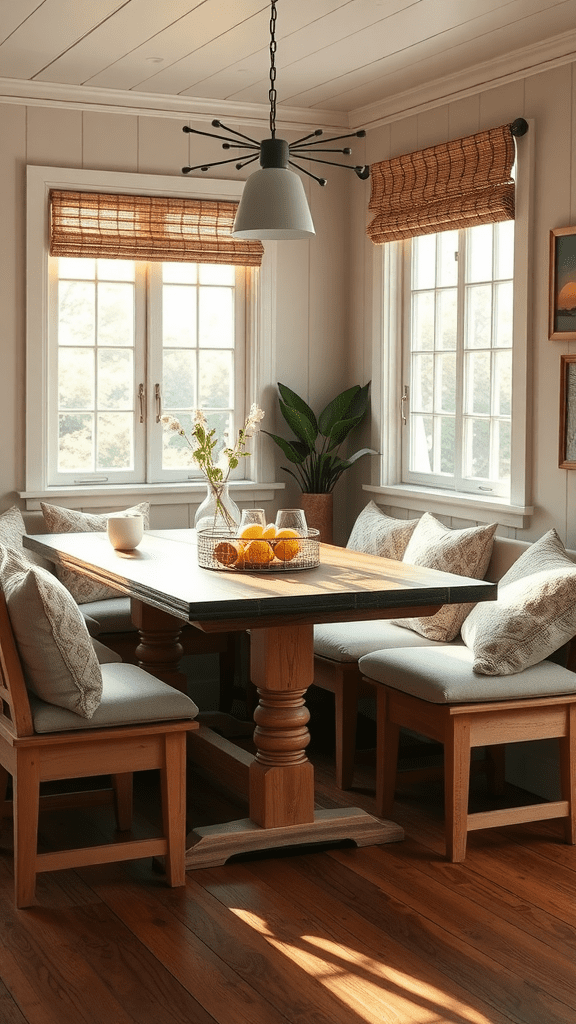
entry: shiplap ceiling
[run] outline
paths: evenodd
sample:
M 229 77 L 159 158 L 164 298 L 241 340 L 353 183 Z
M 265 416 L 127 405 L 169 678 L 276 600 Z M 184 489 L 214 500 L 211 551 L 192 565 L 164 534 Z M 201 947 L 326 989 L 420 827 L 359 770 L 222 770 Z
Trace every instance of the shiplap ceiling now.
M 442 81 L 467 82 L 474 68 L 476 82 L 486 80 L 488 67 L 497 67 L 500 76 L 576 55 L 576 0 L 277 0 L 277 83 L 279 107 L 326 115 L 328 122 L 358 123 L 392 96 L 404 95 Z M 179 104 L 215 100 L 214 113 L 267 104 L 268 88 L 270 3 L 266 0 L 0 0 L 0 91 L 17 95 L 18 83 L 35 83 L 35 88 L 74 90 L 77 98 L 94 89 L 104 96 L 127 92 L 131 97 L 179 98 Z

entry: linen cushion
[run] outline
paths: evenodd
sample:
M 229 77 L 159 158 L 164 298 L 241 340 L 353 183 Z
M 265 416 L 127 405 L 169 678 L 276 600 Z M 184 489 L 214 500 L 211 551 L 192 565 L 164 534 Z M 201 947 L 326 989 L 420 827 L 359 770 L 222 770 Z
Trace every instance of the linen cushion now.
M 77 717 L 91 718 L 99 704 L 102 690 L 102 675 L 94 647 L 85 622 L 73 598 L 62 584 L 50 573 L 38 566 L 28 565 L 13 552 L 3 547 L 0 551 L 0 577 L 26 683 L 42 700 L 69 709 Z
M 110 513 L 98 514 L 90 514 L 40 502 L 46 525 L 50 533 L 102 532 L 106 530 L 107 522 Z M 118 597 L 118 591 L 106 585 L 91 580 L 73 571 L 57 565 L 55 573 L 79 604 Z M 143 514 L 145 530 L 149 525 L 149 502 L 143 502 L 124 511 L 134 514 Z
M 124 596 L 116 597 L 102 601 L 88 602 L 81 605 L 80 609 L 86 620 L 95 620 L 97 627 L 96 633 L 89 625 L 89 630 L 94 637 L 102 633 L 137 632 L 131 618 L 130 598 Z
M 473 669 L 473 653 L 466 646 L 449 644 L 441 647 L 394 650 L 374 652 L 360 659 L 359 666 L 362 674 L 368 678 L 432 703 L 474 703 L 574 693 L 576 689 L 576 674 L 548 660 L 527 668 L 521 676 L 499 675 L 479 677 Z
M 23 537 L 27 531 L 21 510 L 14 506 L 0 515 L 0 544 L 15 551 L 27 564 L 37 564 L 49 569 L 49 563 L 39 555 L 32 551 L 23 547 Z
M 429 513 L 424 513 L 414 530 L 403 557 L 404 562 L 475 579 L 483 579 L 489 564 L 497 524 L 454 530 L 447 527 Z M 445 605 L 434 615 L 395 620 L 399 626 L 410 629 L 432 640 L 448 642 L 456 637 L 464 620 L 474 606 L 470 603 L 455 605 Z
M 403 520 L 390 517 L 383 513 L 374 501 L 370 501 L 359 515 L 354 525 L 346 546 L 347 548 L 369 554 L 401 560 L 418 520 Z
M 368 620 L 364 621 L 333 623 L 314 626 L 314 654 L 339 662 L 356 662 L 364 655 L 377 650 L 417 646 L 424 647 L 434 647 L 437 642 L 408 630 L 399 628 L 396 624 L 388 620 Z M 460 639 L 451 641 L 455 644 L 461 643 Z
M 502 578 L 499 584 L 497 601 L 477 604 L 462 625 L 462 637 L 474 655 L 474 672 L 484 675 L 512 674 L 543 661 L 569 640 L 576 634 L 576 567 L 555 530 L 550 530 L 523 553 Z
M 102 665 L 102 696 L 99 706 L 89 720 L 80 718 L 68 710 L 43 702 L 31 694 L 30 701 L 35 731 L 41 733 L 95 728 L 180 719 L 194 719 L 198 713 L 198 707 L 189 697 L 134 665 L 113 663 Z

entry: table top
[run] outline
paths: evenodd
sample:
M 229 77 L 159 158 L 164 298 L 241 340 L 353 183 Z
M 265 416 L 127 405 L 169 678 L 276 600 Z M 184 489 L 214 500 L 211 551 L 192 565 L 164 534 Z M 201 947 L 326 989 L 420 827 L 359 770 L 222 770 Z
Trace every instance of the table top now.
M 203 628 L 213 623 L 214 627 L 245 628 L 248 620 L 254 625 L 276 616 L 300 621 L 319 622 L 387 617 L 430 612 L 429 607 L 450 603 L 473 602 L 496 599 L 497 585 L 329 545 L 320 545 L 320 565 L 312 569 L 273 573 L 241 573 L 205 569 L 198 566 L 195 530 L 147 531 L 138 548 L 128 552 L 114 551 L 105 533 L 86 533 L 26 536 L 23 544 L 51 561 L 81 572 L 126 594 Z

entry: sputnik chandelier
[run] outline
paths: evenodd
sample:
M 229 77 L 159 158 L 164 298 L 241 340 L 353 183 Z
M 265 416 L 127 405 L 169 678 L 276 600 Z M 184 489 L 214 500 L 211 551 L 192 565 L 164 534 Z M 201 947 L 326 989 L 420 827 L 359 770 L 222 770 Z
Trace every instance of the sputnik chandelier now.
M 184 174 L 197 170 L 205 171 L 214 166 L 231 163 L 239 170 L 260 159 L 260 170 L 254 172 L 246 181 L 232 232 L 234 237 L 264 239 L 295 239 L 313 236 L 315 232 L 302 181 L 289 167 L 293 167 L 312 178 L 323 187 L 327 180 L 313 173 L 294 159 L 352 169 L 360 179 L 368 179 L 370 172 L 369 166 L 340 163 L 311 155 L 318 153 L 335 153 L 351 155 L 351 148 L 324 149 L 327 144 L 349 138 L 366 136 L 364 130 L 320 140 L 323 130 L 319 129 L 291 143 L 276 137 L 276 42 L 277 0 L 271 0 L 269 93 L 270 111 L 270 137 L 259 142 L 225 125 L 218 119 L 212 120 L 212 126 L 228 132 L 228 137 L 184 126 L 182 131 L 223 140 L 223 150 L 238 149 L 247 151 L 237 157 L 181 168 Z

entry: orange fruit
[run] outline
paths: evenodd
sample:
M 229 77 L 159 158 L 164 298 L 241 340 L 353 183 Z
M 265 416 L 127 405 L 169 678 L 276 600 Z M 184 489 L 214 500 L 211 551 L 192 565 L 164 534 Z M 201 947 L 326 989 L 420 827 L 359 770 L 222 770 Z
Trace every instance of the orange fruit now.
M 255 523 L 253 524 L 249 524 L 241 529 L 238 536 L 244 539 L 251 538 L 261 538 L 263 535 L 263 527 L 259 524 Z
M 229 566 L 236 564 L 239 556 L 239 548 L 234 544 L 227 541 L 222 541 L 216 545 L 214 552 L 214 556 L 221 564 Z
M 262 539 L 256 539 L 249 542 L 244 551 L 244 564 L 252 567 L 256 565 L 267 565 L 273 560 L 274 556 L 271 545 L 266 541 Z
M 275 538 L 276 534 L 276 528 L 274 524 L 267 524 L 263 532 L 262 537 L 268 539 Z
M 299 534 L 293 529 L 286 528 L 278 531 L 276 534 L 276 542 L 274 545 L 274 553 L 277 558 L 282 561 L 291 561 L 300 551 L 300 545 L 299 540 L 293 540 L 288 538 L 298 538 Z M 279 538 L 287 538 L 281 540 Z

